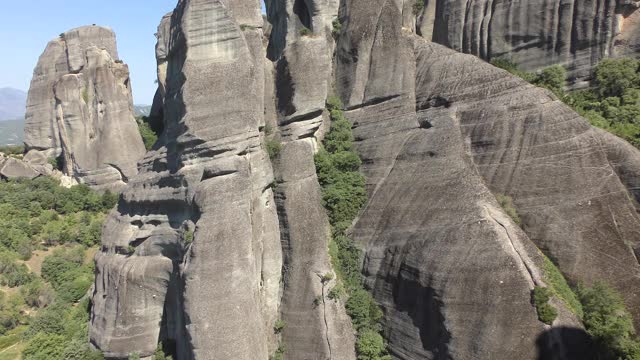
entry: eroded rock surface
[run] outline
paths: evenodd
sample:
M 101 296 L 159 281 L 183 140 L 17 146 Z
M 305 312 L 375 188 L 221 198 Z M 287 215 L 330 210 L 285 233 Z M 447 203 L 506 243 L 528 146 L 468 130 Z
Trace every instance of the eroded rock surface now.
M 578 0 L 545 2 L 532 0 L 525 1 L 463 0 L 437 0 L 425 2 L 424 10 L 418 14 L 417 31 L 426 38 L 460 51 L 488 59 L 503 57 L 511 59 L 528 71 L 555 64 L 566 65 L 570 75 L 581 81 L 588 77 L 592 66 L 605 57 L 620 55 L 637 55 L 639 34 L 638 22 L 640 2 L 633 0 L 607 1 L 603 0 L 583 1 Z
M 640 279 L 640 268 L 634 255 L 640 223 L 626 185 L 632 189 L 640 153 L 605 136 L 550 94 L 487 64 L 475 57 L 461 54 L 412 35 L 410 29 L 403 29 L 403 9 L 391 2 L 348 1 L 343 14 L 346 35 L 338 40 L 337 84 L 348 109 L 347 116 L 352 120 L 371 198 L 355 224 L 352 235 L 367 249 L 364 267 L 365 281 L 385 310 L 385 334 L 395 359 L 449 358 L 533 358 L 560 343 L 562 350 L 550 352 L 554 357 L 579 356 L 572 352 L 585 346 L 569 346 L 582 331 L 575 320 L 566 330 L 547 329 L 537 320 L 528 294 L 541 271 L 540 249 L 555 261 L 571 282 L 605 280 L 621 292 L 638 323 L 640 313 L 637 291 Z M 511 195 L 522 218 L 523 233 L 498 208 L 491 193 Z
M 97 26 L 87 26 L 65 32 L 48 44 L 35 69 L 28 96 L 25 129 L 25 143 L 27 151 L 41 151 L 45 158 L 63 157 L 64 173 L 96 188 L 120 189 L 137 171 L 137 162 L 144 154 L 145 150 L 134 118 L 128 67 L 118 58 L 115 35 L 110 29 Z

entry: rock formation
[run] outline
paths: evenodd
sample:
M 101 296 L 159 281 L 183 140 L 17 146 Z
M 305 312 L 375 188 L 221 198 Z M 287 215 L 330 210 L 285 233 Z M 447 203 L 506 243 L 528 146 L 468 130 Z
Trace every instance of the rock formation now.
M 124 186 L 128 179 L 137 173 L 137 162 L 145 151 L 134 117 L 128 67 L 118 58 L 115 35 L 110 29 L 97 26 L 87 26 L 65 32 L 48 44 L 35 69 L 28 96 L 24 140 L 29 157 L 46 158 L 63 157 L 63 172 L 98 189 L 105 188 L 118 189 Z M 33 153 L 43 153 L 42 157 Z
M 460 54 L 414 36 L 402 28 L 403 18 L 401 10 L 388 1 L 373 5 L 369 1 L 351 0 L 345 8 L 345 36 L 339 39 L 337 81 L 353 122 L 371 198 L 352 231 L 355 237 L 367 250 L 363 273 L 377 300 L 386 308 L 386 333 L 393 355 L 399 359 L 441 358 L 466 358 L 492 354 L 491 358 L 533 358 L 537 350 L 535 317 L 526 318 L 528 273 L 516 269 L 539 260 L 535 244 L 559 265 L 570 281 L 588 283 L 603 279 L 623 293 L 628 306 L 640 324 L 638 295 L 640 268 L 636 258 L 640 221 L 626 186 L 633 186 L 639 152 L 623 142 L 589 126 L 587 122 L 550 94 L 468 55 Z M 511 231 L 509 221 L 498 218 L 489 192 L 513 196 L 525 233 Z
M 635 256 L 639 248 L 640 220 L 636 212 L 640 152 L 626 143 L 593 127 L 549 93 L 469 55 L 464 55 L 414 35 L 413 2 L 308 0 L 266 1 L 270 40 L 265 41 L 258 0 L 181 0 L 173 13 L 165 16 L 159 25 L 157 52 L 159 89 L 153 107 L 162 117 L 163 132 L 153 150 L 144 155 L 138 175 L 132 177 L 103 229 L 102 250 L 96 255 L 96 278 L 90 327 L 90 342 L 110 359 L 125 358 L 134 352 L 148 358 L 161 340 L 178 359 L 267 359 L 281 343 L 286 347 L 285 359 L 356 359 L 353 332 L 342 301 L 326 301 L 322 275 L 333 272 L 328 254 L 329 228 L 312 159 L 329 124 L 324 102 L 333 91 L 343 99 L 361 155 L 370 199 L 349 231 L 364 251 L 363 270 L 366 285 L 384 311 L 383 332 L 393 359 L 486 359 L 585 358 L 590 356 L 581 322 L 562 300 L 552 300 L 560 314 L 551 327 L 539 321 L 530 297 L 533 288 L 549 284 L 543 252 L 552 259 L 571 282 L 605 280 L 624 294 L 626 303 L 640 324 L 640 266 Z M 498 194 L 511 195 L 523 221 L 519 227 L 495 201 Z M 287 322 L 281 334 L 274 334 L 273 327 L 277 319 Z M 270 158 L 264 148 L 276 142 L 280 151 Z M 331 26 L 337 14 L 343 27 L 338 31 Z
M 638 54 L 640 37 L 640 2 L 633 0 L 619 0 L 613 1 L 597 0 L 581 1 L 577 0 L 541 2 L 537 1 L 447 0 L 424 0 L 424 8 L 418 14 L 416 31 L 426 38 L 462 52 L 473 54 L 487 60 L 504 57 L 512 60 L 526 70 L 535 70 L 549 65 L 560 64 L 566 66 L 574 81 L 580 82 L 589 77 L 591 67 L 604 57 L 620 55 Z

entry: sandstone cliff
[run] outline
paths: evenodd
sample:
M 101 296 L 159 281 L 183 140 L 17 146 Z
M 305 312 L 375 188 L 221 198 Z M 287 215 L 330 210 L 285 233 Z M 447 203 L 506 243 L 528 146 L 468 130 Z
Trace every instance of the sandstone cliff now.
M 613 1 L 595 0 L 583 1 L 579 0 L 542 2 L 538 1 L 448 0 L 424 0 L 424 8 L 417 15 L 417 32 L 427 39 L 447 46 L 458 51 L 473 54 L 487 60 L 500 57 L 510 58 L 526 70 L 535 70 L 549 65 L 560 64 L 566 66 L 574 80 L 580 82 L 589 77 L 591 67 L 604 57 L 637 54 L 640 49 L 640 19 L 639 2 L 634 0 L 619 0 Z
M 515 270 L 530 261 L 539 265 L 538 248 L 551 257 L 570 280 L 588 283 L 603 279 L 621 291 L 639 324 L 640 310 L 637 291 L 640 279 L 640 269 L 636 256 L 640 224 L 633 199 L 625 187 L 633 188 L 639 151 L 594 128 L 549 93 L 469 56 L 463 55 L 416 37 L 401 28 L 403 21 L 401 8 L 383 1 L 373 6 L 367 1 L 350 0 L 343 15 L 347 35 L 339 39 L 337 82 L 348 107 L 369 187 L 371 198 L 352 231 L 367 250 L 363 271 L 374 294 L 386 311 L 386 333 L 393 355 L 400 359 L 441 358 L 532 358 L 547 345 L 536 343 L 536 335 L 545 338 L 532 313 L 527 315 L 529 273 Z M 524 233 L 513 231 L 508 222 L 498 218 L 490 193 L 512 195 L 523 220 Z
M 314 306 L 314 299 L 324 292 L 319 276 L 331 271 L 326 250 L 328 226 L 319 198 L 319 190 L 313 166 L 314 141 L 308 138 L 316 129 L 288 123 L 292 135 L 284 135 L 285 119 L 277 127 L 273 96 L 265 94 L 265 88 L 274 89 L 273 65 L 266 59 L 262 29 L 263 22 L 258 1 L 231 1 L 193 0 L 181 2 L 172 14 L 163 18 L 158 33 L 157 58 L 164 131 L 156 147 L 145 156 L 138 176 L 132 178 L 117 207 L 107 221 L 103 234 L 103 248 L 96 258 L 97 273 L 90 333 L 92 343 L 110 357 L 123 357 L 136 352 L 148 357 L 155 350 L 158 339 L 175 344 L 176 356 L 181 359 L 267 359 L 279 346 L 272 326 L 281 318 L 287 322 L 282 338 L 291 354 L 317 354 L 318 358 L 354 359 L 354 347 L 349 322 L 338 305 Z M 264 149 L 266 125 L 265 111 L 271 128 L 282 133 L 284 145 L 275 180 L 271 162 Z M 315 111 L 323 108 L 326 95 L 326 91 L 314 93 Z M 331 50 L 325 49 L 328 68 Z M 275 183 L 279 192 L 274 200 Z M 328 81 L 328 69 L 323 76 Z
M 343 99 L 361 156 L 370 199 L 352 226 L 351 235 L 365 251 L 362 268 L 366 286 L 384 310 L 383 332 L 393 359 L 582 359 L 590 356 L 580 321 L 564 301 L 552 300 L 560 315 L 550 327 L 539 320 L 530 299 L 533 287 L 550 285 L 543 253 L 552 258 L 571 282 L 604 280 L 621 291 L 636 320 L 640 319 L 638 246 L 640 223 L 636 210 L 640 152 L 626 143 L 594 128 L 550 94 L 470 55 L 464 55 L 414 35 L 413 2 L 304 0 L 266 1 L 270 38 L 265 41 L 258 0 L 181 0 L 173 13 L 164 17 L 158 29 L 157 58 L 159 87 L 154 106 L 164 129 L 156 146 L 146 155 L 105 224 L 102 250 L 96 255 L 96 279 L 90 328 L 90 341 L 109 358 L 124 358 L 133 353 L 150 356 L 162 340 L 179 359 L 267 359 L 281 343 L 286 347 L 284 359 L 355 359 L 353 332 L 342 301 L 326 301 L 322 275 L 333 272 L 328 255 L 329 228 L 312 159 L 329 124 L 324 102 L 334 91 Z M 505 213 L 494 197 L 498 194 L 511 195 L 522 218 L 521 228 Z M 337 14 L 342 26 L 334 41 L 331 28 Z M 264 148 L 276 142 L 280 151 L 270 158 Z M 278 318 L 287 324 L 280 334 L 274 334 L 273 327 Z
M 124 186 L 128 179 L 137 173 L 136 164 L 145 151 L 133 114 L 131 91 L 128 68 L 118 57 L 114 32 L 109 29 L 97 26 L 87 26 L 65 32 L 48 44 L 35 69 L 28 96 L 24 140 L 28 153 L 26 158 L 34 165 L 44 165 L 48 158 L 62 157 L 63 173 L 97 188 L 119 189 Z

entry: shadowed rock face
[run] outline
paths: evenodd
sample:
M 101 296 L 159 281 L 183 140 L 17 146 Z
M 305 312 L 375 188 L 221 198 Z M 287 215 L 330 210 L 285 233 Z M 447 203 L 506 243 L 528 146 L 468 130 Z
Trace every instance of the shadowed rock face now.
M 120 189 L 137 171 L 136 164 L 145 151 L 133 114 L 128 67 L 118 59 L 115 35 L 110 29 L 96 26 L 87 26 L 65 32 L 58 38 L 50 42 L 38 61 L 30 87 L 27 104 L 25 131 L 26 151 L 43 153 L 45 158 L 62 156 L 64 160 L 64 173 L 96 188 Z
M 640 2 L 633 0 L 607 1 L 603 0 L 539 1 L 460 0 L 434 0 L 425 2 L 425 8 L 418 17 L 417 31 L 426 38 L 460 51 L 488 59 L 502 57 L 510 58 L 528 71 L 555 64 L 567 65 L 570 75 L 582 80 L 589 76 L 591 67 L 604 57 L 637 54 L 639 37 L 638 20 Z
M 174 352 L 178 359 L 267 359 L 279 345 L 272 326 L 280 318 L 288 322 L 281 340 L 287 344 L 287 357 L 293 359 L 355 359 L 352 330 L 341 303 L 332 302 L 319 307 L 314 305 L 314 298 L 324 295 L 325 287 L 320 280 L 321 275 L 331 272 L 327 253 L 328 225 L 321 203 L 313 162 L 316 140 L 311 138 L 318 128 L 288 123 L 288 136 L 277 169 L 279 189 L 274 199 L 275 180 L 271 162 L 264 149 L 264 130 L 266 123 L 284 133 L 276 123 L 274 65 L 265 58 L 259 1 L 182 0 L 172 14 L 164 17 L 158 31 L 157 58 L 164 131 L 154 149 L 145 156 L 138 175 L 132 178 L 117 207 L 109 216 L 103 232 L 102 250 L 96 257 L 96 286 L 94 292 L 90 334 L 91 342 L 109 358 L 125 357 L 135 352 L 148 357 L 155 351 L 159 340 L 175 344 Z M 326 96 L 326 84 L 323 91 L 313 92 L 314 110 L 323 109 Z M 323 76 L 328 82 L 330 71 L 330 47 L 324 42 L 326 70 Z
M 348 0 L 339 10 L 343 26 L 335 50 L 330 26 L 339 4 L 331 1 L 266 1 L 271 37 L 265 49 L 258 0 L 181 0 L 173 13 L 164 17 L 159 28 L 157 52 L 159 85 L 157 108 L 161 108 L 164 130 L 155 148 L 146 155 L 105 225 L 101 250 L 96 257 L 96 279 L 90 328 L 90 341 L 110 358 L 125 358 L 132 353 L 151 356 L 160 340 L 174 345 L 176 359 L 267 359 L 280 341 L 286 346 L 285 359 L 354 359 L 354 335 L 341 301 L 314 303 L 326 290 L 319 277 L 332 271 L 327 251 L 329 232 L 312 158 L 329 123 L 324 104 L 333 86 L 345 104 L 363 162 L 370 199 L 351 229 L 354 239 L 364 248 L 363 271 L 365 283 L 384 310 L 383 333 L 394 359 L 579 359 L 588 343 L 579 321 L 558 298 L 551 300 L 560 313 L 551 327 L 540 322 L 530 299 L 533 287 L 546 285 L 541 249 L 555 261 L 571 281 L 605 280 L 622 292 L 636 319 L 640 317 L 637 293 L 640 271 L 636 256 L 640 226 L 635 202 L 640 164 L 638 151 L 622 141 L 594 128 L 550 94 L 478 59 L 414 36 L 412 1 Z M 522 219 L 522 229 L 505 214 L 495 199 L 497 192 L 512 196 Z M 283 149 L 272 163 L 264 150 L 268 127 Z M 278 318 L 287 323 L 279 337 L 271 329 Z M 312 29 L 313 35 L 302 36 L 302 28 Z
M 366 249 L 364 272 L 368 286 L 385 310 L 385 332 L 393 357 L 400 359 L 493 358 L 497 359 L 532 358 L 542 351 L 539 342 L 554 336 L 542 335 L 543 326 L 537 320 L 529 301 L 529 290 L 540 272 L 540 248 L 556 262 L 571 282 L 605 280 L 622 293 L 637 322 L 640 317 L 637 289 L 640 281 L 640 269 L 636 256 L 640 224 L 630 192 L 636 182 L 638 151 L 618 139 L 590 127 L 588 123 L 550 94 L 487 64 L 473 56 L 463 55 L 416 37 L 401 28 L 403 22 L 402 9 L 388 2 L 375 3 L 353 0 L 344 8 L 346 35 L 339 40 L 337 78 L 342 98 L 346 99 L 371 198 L 353 228 L 353 235 Z M 523 220 L 523 233 L 496 207 L 492 192 L 511 195 Z

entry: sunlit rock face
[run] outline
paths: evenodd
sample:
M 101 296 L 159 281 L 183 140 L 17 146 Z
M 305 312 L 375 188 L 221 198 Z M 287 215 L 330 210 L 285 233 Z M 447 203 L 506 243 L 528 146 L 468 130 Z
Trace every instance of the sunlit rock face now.
M 103 234 L 103 248 L 96 258 L 97 271 L 90 331 L 91 342 L 111 358 L 125 357 L 134 353 L 149 357 L 155 350 L 159 340 L 174 344 L 174 351 L 179 359 L 265 359 L 277 347 L 272 328 L 278 314 L 282 260 L 279 225 L 271 185 L 274 181 L 270 160 L 262 147 L 264 117 L 263 94 L 264 82 L 264 55 L 259 4 L 249 4 L 253 12 L 225 1 L 181 1 L 172 16 L 163 18 L 164 31 L 159 32 L 159 51 L 166 67 L 166 76 L 162 79 L 165 129 L 158 143 L 142 160 L 139 174 L 132 178 L 117 207 L 108 218 Z M 242 31 L 240 25 L 245 22 L 256 26 Z
M 560 64 L 566 66 L 576 85 L 582 86 L 587 85 L 583 81 L 590 76 L 591 67 L 604 57 L 631 55 L 638 55 L 640 32 L 638 24 L 640 2 L 633 0 L 606 1 L 602 0 L 541 1 L 453 0 L 425 1 L 424 10 L 418 14 L 416 31 L 424 37 L 462 52 L 473 54 L 488 60 L 501 57 L 513 60 L 525 70 L 535 70 L 549 65 Z
M 333 271 L 327 251 L 330 232 L 312 159 L 330 122 L 324 107 L 328 94 L 340 95 L 354 132 L 370 199 L 348 231 L 363 250 L 362 268 L 365 284 L 384 311 L 383 334 L 393 359 L 588 359 L 589 343 L 578 318 L 558 298 L 551 301 L 560 314 L 551 326 L 541 323 L 530 300 L 534 286 L 547 286 L 542 252 L 552 258 L 571 282 L 605 280 L 622 293 L 636 320 L 640 311 L 637 294 L 640 271 L 637 259 L 640 223 L 636 213 L 640 154 L 626 143 L 592 127 L 552 95 L 480 60 L 416 36 L 412 1 L 350 0 L 341 2 L 307 0 L 267 1 L 268 41 L 264 36 L 258 1 L 184 0 L 160 22 L 156 51 L 159 89 L 154 107 L 162 117 L 162 133 L 157 144 L 145 156 L 104 226 L 101 251 L 96 255 L 96 278 L 90 327 L 90 342 L 112 360 L 135 354 L 150 358 L 160 340 L 177 359 L 267 359 L 282 342 L 287 360 L 356 359 L 354 334 L 342 301 L 316 303 L 325 290 L 320 277 Z M 523 222 L 518 226 L 496 202 L 495 194 L 511 195 Z M 271 160 L 264 149 L 268 139 L 280 142 L 281 152 Z M 277 337 L 272 327 L 278 318 L 287 325 Z M 336 15 L 343 28 L 331 34 Z
M 63 173 L 98 189 L 121 189 L 131 177 L 137 173 L 137 162 L 144 155 L 145 149 L 134 118 L 128 67 L 118 58 L 115 35 L 110 29 L 97 26 L 87 26 L 65 32 L 48 44 L 35 69 L 28 97 L 25 130 L 26 151 L 39 152 L 46 158 L 63 157 Z
M 406 7 L 395 2 L 352 0 L 343 8 L 343 35 L 338 39 L 337 52 L 336 84 L 348 111 L 367 181 L 370 198 L 351 231 L 366 252 L 363 267 L 366 283 L 385 311 L 384 333 L 394 359 L 441 359 L 452 358 L 533 359 L 545 354 L 551 358 L 588 358 L 587 345 L 574 345 L 576 339 L 585 337 L 576 318 L 556 321 L 552 329 L 539 322 L 530 301 L 530 290 L 544 280 L 540 251 L 550 256 L 572 283 L 604 280 L 622 293 L 638 324 L 640 318 L 638 246 L 640 225 L 635 198 L 640 152 L 624 142 L 595 128 L 549 93 L 490 65 L 474 56 L 462 54 L 414 35 L 405 19 Z M 522 219 L 522 232 L 498 207 L 493 196 L 497 193 L 511 196 Z

